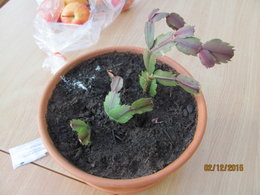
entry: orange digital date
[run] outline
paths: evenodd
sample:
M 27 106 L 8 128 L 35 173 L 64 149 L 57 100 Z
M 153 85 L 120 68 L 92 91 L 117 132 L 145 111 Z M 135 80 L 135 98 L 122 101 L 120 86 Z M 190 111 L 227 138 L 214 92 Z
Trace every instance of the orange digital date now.
M 234 171 L 232 172 L 238 171 L 236 172 L 240 171 L 244 171 L 244 165 L 242 164 L 204 164 L 204 171 L 226 171 L 230 172 Z

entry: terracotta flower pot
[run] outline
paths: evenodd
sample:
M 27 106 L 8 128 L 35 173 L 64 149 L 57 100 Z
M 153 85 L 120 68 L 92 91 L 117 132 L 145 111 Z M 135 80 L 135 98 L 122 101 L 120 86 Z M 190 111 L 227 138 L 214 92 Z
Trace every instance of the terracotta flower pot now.
M 83 61 L 96 56 L 106 53 L 114 51 L 123 52 L 142 53 L 144 49 L 135 47 L 112 47 L 88 53 L 76 59 L 64 67 L 55 75 L 49 83 L 45 91 L 41 100 L 40 105 L 38 117 L 39 123 L 39 129 L 41 137 L 49 153 L 53 158 L 56 162 L 73 175 L 80 180 L 98 189 L 108 192 L 117 194 L 126 193 L 134 193 L 142 191 L 151 187 L 160 182 L 164 178 L 173 172 L 185 163 L 194 153 L 198 147 L 202 139 L 205 130 L 207 117 L 206 108 L 206 104 L 203 96 L 201 92 L 195 96 L 196 102 L 197 103 L 198 119 L 193 141 L 190 144 L 184 152 L 173 162 L 163 169 L 153 174 L 133 179 L 112 179 L 104 178 L 92 175 L 85 172 L 76 167 L 63 157 L 54 145 L 50 136 L 48 132 L 45 115 L 46 115 L 48 102 L 57 83 L 61 80 L 60 77 L 65 74 Z M 162 62 L 167 64 L 173 68 L 178 72 L 191 76 L 191 74 L 176 62 L 168 57 L 159 58 Z

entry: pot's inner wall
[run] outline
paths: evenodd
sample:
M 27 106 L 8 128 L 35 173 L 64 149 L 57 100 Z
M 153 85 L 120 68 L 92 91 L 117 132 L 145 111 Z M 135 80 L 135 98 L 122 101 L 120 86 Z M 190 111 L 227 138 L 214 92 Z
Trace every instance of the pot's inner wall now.
M 139 84 L 139 77 L 140 71 L 144 70 L 144 66 L 142 56 L 138 54 L 113 52 L 85 61 L 65 75 L 59 83 L 53 93 L 48 105 L 48 111 L 46 116 L 50 135 L 56 146 L 63 156 L 76 166 L 90 174 L 110 178 L 122 178 L 126 179 L 139 177 L 151 174 L 163 168 L 175 160 L 187 147 L 193 139 L 197 118 L 197 107 L 194 97 L 179 87 L 167 87 L 158 85 L 157 91 L 157 95 L 154 99 L 154 108 L 152 112 L 147 113 L 140 115 L 135 115 L 127 124 L 119 124 L 113 121 L 109 120 L 103 109 L 103 102 L 110 89 L 110 78 L 105 70 L 111 70 L 124 79 L 124 85 L 121 91 L 121 104 L 129 104 L 141 97 L 145 97 Z M 81 119 L 90 123 L 92 132 L 92 144 L 87 147 L 81 145 L 77 138 L 77 134 L 70 129 L 69 122 L 72 119 Z M 171 70 L 167 65 L 157 65 L 157 67 L 166 70 Z

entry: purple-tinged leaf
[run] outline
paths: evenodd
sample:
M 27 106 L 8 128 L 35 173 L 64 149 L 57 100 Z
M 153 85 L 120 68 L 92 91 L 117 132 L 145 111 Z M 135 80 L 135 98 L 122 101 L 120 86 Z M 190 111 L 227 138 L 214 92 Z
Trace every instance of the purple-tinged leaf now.
M 122 77 L 118 76 L 116 76 L 112 79 L 111 86 L 111 91 L 116 92 L 118 92 L 122 89 L 123 85 L 123 81 Z
M 123 78 L 119 76 L 118 76 L 110 70 L 107 70 L 107 72 L 111 79 L 111 91 L 114 92 L 118 92 L 122 89 L 123 85 Z
M 210 68 L 214 66 L 216 62 L 216 60 L 214 56 L 207 50 L 206 49 L 202 49 L 199 53 L 199 57 L 202 64 L 208 68 Z
M 234 51 L 233 46 L 232 46 L 228 43 L 221 41 L 223 40 L 218 39 L 214 39 L 205 43 L 202 47 L 207 50 L 215 57 L 216 61 L 217 64 L 222 63 L 227 63 L 234 55 Z
M 188 26 L 185 26 L 177 30 L 174 34 L 175 37 L 180 37 L 182 38 L 189 37 L 193 36 L 195 31 L 194 26 L 186 25 Z
M 146 69 L 148 72 L 148 73 L 152 74 L 154 72 L 156 63 L 156 59 L 155 57 L 150 50 L 146 49 L 145 49 L 143 54 L 143 58 Z
M 175 41 L 177 49 L 183 53 L 189 55 L 191 55 L 196 56 L 197 54 L 201 49 L 201 43 L 199 39 L 195 37 L 187 37 L 183 38 L 179 37 L 176 37 L 174 41 Z
M 105 98 L 104 104 L 104 108 L 105 112 L 109 115 L 110 110 L 112 109 L 116 106 L 120 104 L 120 94 L 118 92 L 122 89 L 123 85 L 123 81 L 122 77 L 118 76 L 110 70 L 107 70 L 107 72 L 111 79 L 111 90 Z
M 154 23 L 151 21 L 149 21 L 145 23 L 145 27 L 144 31 L 145 35 L 145 40 L 148 48 L 151 49 L 153 47 L 154 43 Z
M 155 15 L 159 10 L 158 8 L 153 10 L 152 11 L 149 15 L 148 17 L 148 21 L 152 22 L 152 20 Z
M 182 74 L 177 75 L 170 72 L 159 70 L 161 69 L 155 70 L 154 77 L 157 81 L 159 83 L 165 86 L 174 86 L 178 85 L 184 89 L 186 91 L 192 94 L 198 93 L 200 88 L 198 82 L 192 78 Z
M 168 16 L 170 14 L 165 12 L 157 13 L 159 11 L 158 7 L 157 9 L 155 9 L 149 14 L 148 19 L 149 22 L 156 22 Z
M 167 25 L 173 29 L 173 30 L 177 30 L 182 27 L 183 27 L 185 23 L 183 18 L 177 14 L 175 13 L 170 13 L 166 18 Z
M 166 17 L 170 14 L 169 13 L 163 12 L 161 13 L 157 13 L 152 17 L 152 21 L 155 22 L 157 22 Z

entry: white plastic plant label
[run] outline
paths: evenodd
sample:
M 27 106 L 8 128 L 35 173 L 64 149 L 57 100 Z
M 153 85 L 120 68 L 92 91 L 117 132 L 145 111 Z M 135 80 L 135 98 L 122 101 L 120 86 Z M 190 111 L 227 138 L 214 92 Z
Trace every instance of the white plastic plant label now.
M 39 138 L 35 140 L 19 146 L 9 149 L 10 154 L 13 168 L 15 169 L 20 166 L 24 165 L 37 160 L 45 156 L 47 152 L 47 151 L 44 146 L 41 139 Z

